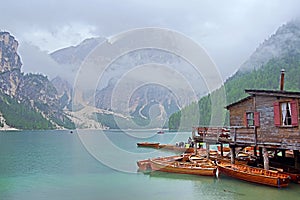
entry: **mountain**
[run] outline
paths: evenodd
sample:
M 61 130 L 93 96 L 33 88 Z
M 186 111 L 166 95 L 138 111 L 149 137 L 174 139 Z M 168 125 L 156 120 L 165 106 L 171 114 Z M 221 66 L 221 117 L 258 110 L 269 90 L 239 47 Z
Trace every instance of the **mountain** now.
M 50 54 L 53 59 L 58 63 L 60 64 L 71 65 L 77 67 L 78 67 L 88 54 L 98 45 L 105 40 L 105 38 L 99 37 L 95 38 L 90 38 L 85 40 L 78 45 L 60 49 Z
M 17 54 L 18 42 L 7 32 L 0 32 L 0 74 L 1 78 L 0 80 L 1 86 L 0 91 L 3 93 L 10 95 L 15 95 L 20 80 L 19 78 L 21 74 L 20 70 L 22 65 L 19 55 Z
M 121 115 L 121 120 L 133 119 L 134 123 L 141 125 L 147 128 L 159 128 L 165 126 L 169 116 L 173 113 L 177 111 L 182 107 L 194 101 L 208 91 L 204 81 L 201 81 L 194 71 L 192 66 L 186 61 L 178 56 L 162 50 L 154 49 L 142 49 L 133 51 L 121 56 L 108 66 L 97 87 L 96 91 L 90 91 L 86 92 L 81 95 L 82 105 L 94 106 L 98 112 L 98 121 L 105 126 L 111 128 L 118 128 L 115 124 L 111 126 L 108 119 Z M 79 45 L 67 48 L 51 53 L 51 57 L 57 62 L 62 65 L 70 65 L 66 68 L 72 68 L 72 72 L 75 80 L 75 73 L 80 69 L 80 65 L 91 51 L 105 39 L 102 38 L 92 38 L 84 41 Z M 156 66 L 147 66 L 143 72 L 141 71 L 131 76 L 125 77 L 132 72 L 137 72 L 139 68 L 149 64 L 155 63 L 163 66 L 167 66 L 171 67 L 185 78 L 184 80 L 189 80 L 190 84 L 195 86 L 193 92 L 185 87 L 186 85 L 180 83 L 177 78 L 184 79 L 178 75 L 164 76 L 164 73 L 155 73 L 155 69 L 160 68 Z M 176 95 L 168 85 L 154 83 L 149 77 L 155 77 L 156 80 L 169 80 L 173 82 L 176 88 Z M 123 84 L 124 89 L 118 91 L 118 94 L 114 94 L 117 88 L 121 87 L 119 82 L 125 79 L 126 84 Z M 130 85 L 139 84 L 139 87 L 129 94 L 130 89 Z M 65 88 L 63 93 L 72 94 L 71 88 Z M 130 94 L 128 103 L 122 101 Z M 60 84 L 55 84 L 57 90 L 60 91 Z M 69 114 L 76 115 L 77 105 L 75 110 Z M 114 101 L 118 102 L 118 106 L 111 105 Z M 126 128 L 133 128 L 124 122 Z M 149 124 L 149 121 L 155 121 L 158 123 Z M 150 73 L 143 73 L 146 69 Z M 93 118 L 92 113 L 89 118 Z M 95 106 L 94 104 L 90 102 L 95 102 Z M 125 105 L 122 107 L 119 105 Z M 90 125 L 93 127 L 96 125 Z
M 65 114 L 61 108 L 57 92 L 55 88 L 48 78 L 40 74 L 22 74 L 21 69 L 22 64 L 20 57 L 17 52 L 18 46 L 17 40 L 8 32 L 0 32 L 0 86 L 0 105 L 1 127 L 11 127 L 21 129 L 43 129 L 66 128 L 74 128 L 74 124 L 70 121 L 69 117 Z
M 239 71 L 245 71 L 249 70 L 250 71 L 254 69 L 258 69 L 264 65 L 270 60 L 274 58 L 279 58 L 288 54 L 293 53 L 300 52 L 300 20 L 296 20 L 285 24 L 278 28 L 276 32 L 267 39 L 261 44 L 258 47 L 255 51 L 246 62 L 241 65 Z
M 285 79 L 285 90 L 296 91 L 300 91 L 300 81 L 299 77 L 300 71 L 300 21 L 291 21 L 286 24 L 281 26 L 270 38 L 264 41 L 234 75 L 224 82 L 224 86 L 203 97 L 197 102 L 185 107 L 178 112 L 173 114 L 169 119 L 169 129 L 173 130 L 184 129 L 190 129 L 194 126 L 204 125 L 205 126 L 212 125 L 211 122 L 212 102 L 214 101 L 215 105 L 221 104 L 225 106 L 247 96 L 246 95 L 243 90 L 252 88 L 257 89 L 279 89 L 279 78 L 281 69 L 284 68 L 286 72 Z M 225 121 L 225 125 L 228 125 L 228 113 L 223 109 L 219 109 L 217 116 L 222 116 Z M 226 96 L 226 102 L 221 102 L 220 93 L 225 90 Z M 216 124 L 222 127 L 224 124 Z M 194 117 L 197 113 L 199 117 Z M 198 112 L 194 113 L 196 109 Z
M 52 85 L 55 87 L 55 88 L 57 92 L 60 107 L 63 109 L 71 110 L 72 102 L 72 85 L 67 81 L 58 76 L 51 80 Z

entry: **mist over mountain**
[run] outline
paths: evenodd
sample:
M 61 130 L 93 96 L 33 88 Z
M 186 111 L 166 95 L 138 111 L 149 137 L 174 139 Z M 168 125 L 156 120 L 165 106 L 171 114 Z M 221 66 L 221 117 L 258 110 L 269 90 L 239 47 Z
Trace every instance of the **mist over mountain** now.
M 95 107 L 102 110 L 111 111 L 117 114 L 121 114 L 130 117 L 149 120 L 151 108 L 155 106 L 159 113 L 155 116 L 165 122 L 171 114 L 177 111 L 182 107 L 196 100 L 208 91 L 204 81 L 200 76 L 199 72 L 185 60 L 181 57 L 165 51 L 157 49 L 142 49 L 129 52 L 121 56 L 107 67 L 101 77 L 97 86 L 97 90 L 82 94 L 82 99 L 88 106 L 94 106 L 89 102 L 95 102 Z M 79 70 L 81 64 L 88 55 L 96 46 L 102 42 L 103 38 L 95 38 L 86 40 L 77 46 L 63 49 L 52 53 L 51 56 L 59 65 L 70 65 L 73 71 Z M 128 96 L 130 85 L 138 84 L 140 87 L 133 91 L 128 102 L 122 102 L 124 97 Z M 114 100 L 119 105 L 125 105 L 121 108 L 116 108 L 113 104 Z M 161 83 L 151 83 L 154 77 L 158 80 L 162 80 Z M 117 94 L 113 92 L 120 87 L 125 87 L 129 86 L 125 89 L 119 90 Z M 64 92 L 70 94 L 70 90 Z
M 60 97 L 57 93 L 56 89 L 48 79 L 48 78 L 40 74 L 22 74 L 21 69 L 22 64 L 20 57 L 17 52 L 18 46 L 17 40 L 8 32 L 0 32 L 0 85 L 1 83 L 0 92 L 0 115 L 1 121 L 0 125 L 5 128 L 10 127 L 21 129 L 41 129 L 64 128 L 72 128 L 74 125 L 62 110 L 59 100 Z
M 116 113 L 120 113 L 141 119 L 146 119 L 149 115 L 151 106 L 156 105 L 160 112 L 157 116 L 162 116 L 163 113 L 167 117 L 195 101 L 208 92 L 203 80 L 199 79 L 199 74 L 195 73 L 183 59 L 167 52 L 151 49 L 145 49 L 138 51 L 134 51 L 120 57 L 106 69 L 105 73 L 98 85 L 98 89 L 95 93 L 95 106 L 100 109 L 112 111 Z M 227 102 L 232 102 L 244 96 L 243 89 L 249 87 L 262 88 L 272 88 L 277 87 L 277 78 L 274 84 L 274 77 L 268 74 L 275 72 L 264 72 L 268 77 L 261 77 L 262 81 L 258 80 L 258 75 L 254 78 L 249 77 L 245 80 L 242 74 L 253 73 L 253 70 L 259 70 L 265 66 L 276 60 L 283 60 L 300 52 L 300 24 L 298 20 L 287 23 L 279 27 L 277 31 L 263 42 L 258 47 L 244 64 L 242 64 L 237 73 L 228 79 L 225 84 L 227 95 Z M 128 102 L 122 102 L 122 97 L 126 96 L 126 90 L 120 90 L 114 97 L 119 97 L 119 99 L 112 99 L 114 91 L 119 87 L 120 81 L 134 66 L 141 66 L 148 63 L 156 63 L 169 66 L 176 70 L 187 79 L 194 89 L 196 88 L 195 94 L 181 93 L 185 98 L 181 98 L 181 102 L 166 89 L 162 89 L 162 86 L 148 84 L 135 91 Z M 79 60 L 76 54 L 84 55 L 88 55 L 88 49 L 93 50 L 100 40 L 90 39 L 82 44 L 53 53 L 54 59 L 61 64 L 72 64 L 74 67 L 84 60 L 83 55 Z M 122 104 L 127 104 L 128 110 L 124 112 L 120 109 L 114 107 L 112 101 L 118 101 Z M 148 78 L 141 76 L 131 76 L 126 84 L 131 84 L 131 80 L 134 82 Z M 200 112 L 203 112 L 208 105 L 209 99 L 201 99 Z M 210 114 L 203 113 L 200 122 L 207 124 L 210 120 Z M 186 116 L 187 123 L 192 123 L 192 119 Z M 86 101 L 91 102 L 90 96 Z M 70 59 L 62 60 L 64 57 Z M 281 66 L 281 68 L 288 68 L 285 66 Z M 192 116 L 197 116 L 194 112 Z M 286 62 L 284 65 L 290 65 Z M 193 87 L 198 84 L 199 87 Z M 232 89 L 236 87 L 240 89 Z M 64 54 L 59 54 L 64 51 Z M 142 81 L 139 83 L 143 85 Z
M 55 51 L 50 54 L 53 59 L 58 63 L 60 64 L 71 65 L 78 67 L 81 63 L 92 50 L 98 45 L 105 40 L 105 38 L 99 37 L 97 38 L 92 38 L 86 39 L 76 46 L 73 46 L 61 49 Z
M 287 54 L 300 52 L 300 20 L 295 20 L 287 23 L 278 28 L 276 32 L 267 39 L 265 39 L 263 43 L 261 43 L 255 51 L 246 62 L 242 64 L 239 70 L 241 71 L 245 71 L 249 70 L 258 69 L 264 65 L 270 60 L 275 58 L 279 58 Z
M 292 91 L 300 91 L 300 81 L 299 77 L 300 71 L 300 24 L 298 20 L 287 23 L 278 28 L 278 30 L 261 44 L 249 58 L 232 77 L 227 80 L 222 87 L 201 98 L 198 102 L 185 107 L 171 116 L 169 120 L 169 128 L 174 130 L 181 129 L 189 129 L 194 126 L 202 126 L 217 125 L 212 123 L 212 102 L 217 102 L 217 104 L 222 104 L 227 105 L 247 96 L 244 91 L 246 89 L 266 89 L 279 90 L 279 83 L 280 71 L 284 68 L 286 72 L 285 79 L 285 90 Z M 225 109 L 220 109 L 217 115 L 222 116 L 226 125 L 228 125 L 228 116 L 226 113 Z M 221 90 L 226 90 L 226 98 L 223 103 L 218 97 Z M 198 117 L 196 117 L 195 110 L 199 109 Z M 216 124 L 222 126 L 225 124 Z
M 36 71 L 45 64 L 41 73 L 34 73 L 25 74 L 21 72 L 22 63 L 21 58 L 17 52 L 18 42 L 7 32 L 0 32 L 0 81 L 1 85 L 0 90 L 1 97 L 0 124 L 2 126 L 30 129 L 74 127 L 73 121 L 81 128 L 120 128 L 117 123 L 111 123 L 116 117 L 122 121 L 120 124 L 127 128 L 137 128 L 127 121 L 132 120 L 138 127 L 155 128 L 166 127 L 170 115 L 169 125 L 171 129 L 179 126 L 178 120 L 184 116 L 185 128 L 197 124 L 209 124 L 211 114 L 208 107 L 211 106 L 211 98 L 218 95 L 218 90 L 205 96 L 209 91 L 201 74 L 187 61 L 179 56 L 163 50 L 147 48 L 131 51 L 119 57 L 106 68 L 96 84 L 96 90 L 81 94 L 81 104 L 73 106 L 74 82 L 82 64 L 92 51 L 100 44 L 107 40 L 103 38 L 90 38 L 77 45 L 55 51 L 49 55 L 29 45 L 24 47 L 23 51 L 27 49 L 37 53 L 38 60 L 31 59 L 37 65 Z M 275 72 L 285 67 L 287 79 L 286 88 L 292 90 L 299 90 L 300 84 L 297 77 L 299 66 L 297 66 L 300 50 L 300 22 L 296 20 L 282 25 L 277 31 L 262 43 L 236 73 L 225 82 L 225 88 L 227 96 L 227 104 L 243 97 L 245 88 L 259 88 L 276 89 L 278 76 Z M 22 117 L 21 123 L 17 125 L 13 123 L 13 117 L 10 111 L 25 113 Z M 40 121 L 39 126 L 34 126 L 32 121 Z M 47 76 L 48 71 L 52 73 L 50 82 Z M 199 113 L 195 113 L 198 109 L 200 113 L 200 121 L 196 119 Z M 25 128 L 23 124 L 31 124 Z M 27 60 L 26 65 L 32 63 Z M 151 124 L 150 120 L 156 122 Z M 156 82 L 152 80 L 161 80 Z M 224 115 L 223 111 L 220 116 Z M 199 99 L 198 103 L 194 103 Z

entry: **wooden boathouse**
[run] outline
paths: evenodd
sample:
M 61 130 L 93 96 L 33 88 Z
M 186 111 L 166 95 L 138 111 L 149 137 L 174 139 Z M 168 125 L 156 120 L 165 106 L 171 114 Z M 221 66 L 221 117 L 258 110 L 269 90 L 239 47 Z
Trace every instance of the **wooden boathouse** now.
M 280 84 L 280 90 L 269 90 L 247 89 L 244 91 L 250 95 L 225 107 L 229 112 L 229 119 L 230 123 L 229 127 L 194 127 L 192 133 L 194 142 L 198 143 L 203 142 L 208 143 L 207 148 L 209 151 L 209 144 L 221 144 L 221 151 L 224 144 L 229 144 L 231 153 L 231 162 L 235 162 L 236 148 L 252 147 L 255 149 L 254 153 L 264 165 L 264 169 L 269 169 L 269 162 L 275 162 L 283 164 L 288 164 L 298 169 L 300 168 L 300 157 L 299 153 L 300 147 L 300 135 L 299 116 L 300 112 L 299 108 L 300 98 L 300 92 L 285 91 L 283 88 L 284 84 L 284 70 L 282 70 Z M 269 155 L 271 152 L 273 155 Z

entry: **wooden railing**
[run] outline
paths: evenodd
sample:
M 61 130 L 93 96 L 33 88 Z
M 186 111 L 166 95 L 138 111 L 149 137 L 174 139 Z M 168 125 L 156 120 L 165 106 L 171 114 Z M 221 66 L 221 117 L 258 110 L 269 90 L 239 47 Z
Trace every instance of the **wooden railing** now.
M 221 141 L 218 141 L 222 139 L 225 140 L 230 140 L 230 129 L 229 129 L 225 127 L 194 127 L 193 130 L 192 135 L 193 133 L 193 138 L 198 141 L 202 142 L 217 143 Z
M 221 143 L 242 144 L 255 144 L 256 142 L 255 127 L 235 127 L 231 126 L 233 127 L 194 127 L 193 130 L 192 135 L 194 139 L 195 140 L 200 142 L 217 143 Z

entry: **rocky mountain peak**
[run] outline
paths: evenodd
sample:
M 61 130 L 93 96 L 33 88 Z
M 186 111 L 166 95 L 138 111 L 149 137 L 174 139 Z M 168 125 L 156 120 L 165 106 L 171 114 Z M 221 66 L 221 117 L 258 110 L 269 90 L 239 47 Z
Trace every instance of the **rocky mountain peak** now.
M 259 46 L 255 51 L 245 63 L 240 66 L 240 71 L 248 71 L 253 69 L 257 69 L 266 64 L 270 60 L 274 58 L 279 58 L 286 55 L 291 53 L 300 52 L 300 20 L 295 20 L 287 23 L 278 28 L 276 32 L 267 39 L 261 44 Z
M 88 54 L 99 44 L 105 40 L 105 38 L 99 37 L 97 38 L 92 38 L 86 39 L 76 46 L 73 46 L 61 49 L 51 53 L 51 57 L 58 63 L 60 64 L 71 65 L 75 65 L 77 66 L 81 64 L 81 63 Z
M 15 70 L 15 69 L 20 70 L 22 65 L 19 55 L 17 54 L 18 44 L 14 37 L 7 32 L 0 32 L 0 73 Z
M 74 126 L 62 109 L 60 96 L 58 94 L 56 89 L 46 76 L 39 74 L 33 74 L 29 73 L 24 75 L 21 71 L 22 64 L 19 56 L 17 52 L 18 48 L 18 42 L 9 32 L 0 32 L 0 102 L 2 106 L 0 106 L 0 111 L 5 119 L 12 127 L 25 128 L 53 128 L 72 127 Z M 17 122 L 11 117 L 13 112 L 15 118 L 22 119 Z M 32 119 L 34 118 L 39 121 L 45 121 L 42 123 L 38 124 Z
M 18 47 L 18 43 L 15 39 L 10 33 L 6 32 L 0 32 L 0 86 L 1 84 L 0 92 L 2 92 L 8 95 L 12 96 L 16 95 L 16 93 L 18 86 L 20 82 L 21 67 L 22 65 L 20 58 L 20 57 L 17 52 Z

